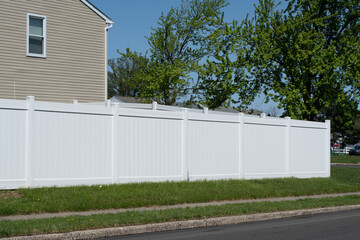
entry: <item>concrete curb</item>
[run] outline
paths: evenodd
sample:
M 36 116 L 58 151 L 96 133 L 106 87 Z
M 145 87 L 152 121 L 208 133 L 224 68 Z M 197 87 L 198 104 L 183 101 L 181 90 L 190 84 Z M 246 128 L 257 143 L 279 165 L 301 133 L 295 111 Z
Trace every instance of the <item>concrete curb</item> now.
M 170 222 L 141 225 L 110 228 L 91 230 L 80 231 L 65 233 L 41 235 L 27 236 L 5 238 L 9 240 L 43 240 L 47 239 L 51 240 L 64 239 L 89 239 L 118 236 L 134 234 L 146 233 L 164 231 L 187 229 L 205 227 L 234 224 L 249 222 L 263 221 L 267 220 L 291 217 L 334 212 L 340 211 L 360 209 L 360 205 L 349 205 L 347 206 L 330 207 L 324 208 L 306 209 L 280 212 L 252 214 L 246 215 L 222 217 L 194 220 Z

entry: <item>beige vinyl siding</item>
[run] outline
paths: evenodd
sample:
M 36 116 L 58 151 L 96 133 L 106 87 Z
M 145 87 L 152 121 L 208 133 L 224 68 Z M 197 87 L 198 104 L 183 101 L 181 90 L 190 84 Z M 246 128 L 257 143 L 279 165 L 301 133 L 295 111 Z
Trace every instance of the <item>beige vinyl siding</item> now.
M 71 102 L 75 100 L 82 102 L 97 102 L 105 100 L 105 32 L 106 22 L 79 0 L 1 0 L 0 18 L 0 98 L 15 99 L 24 99 L 28 96 L 35 96 L 36 100 L 44 101 Z M 46 58 L 27 57 L 27 13 L 46 16 L 47 39 L 46 44 Z

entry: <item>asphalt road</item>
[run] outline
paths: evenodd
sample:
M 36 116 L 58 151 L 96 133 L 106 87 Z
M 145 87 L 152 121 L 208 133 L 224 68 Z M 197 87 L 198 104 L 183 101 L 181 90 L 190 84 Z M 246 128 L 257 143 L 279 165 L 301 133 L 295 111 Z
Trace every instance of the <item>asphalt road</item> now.
M 253 223 L 247 223 L 214 227 L 154 233 L 123 236 L 119 237 L 103 238 L 107 240 L 127 239 L 148 240 L 179 240 L 183 239 L 192 240 L 236 240 L 240 239 L 253 240 L 289 240 L 293 239 L 320 240 L 355 240 L 360 239 L 360 208 L 359 210 L 347 211 L 325 214 L 313 215 L 291 218 L 282 219 Z

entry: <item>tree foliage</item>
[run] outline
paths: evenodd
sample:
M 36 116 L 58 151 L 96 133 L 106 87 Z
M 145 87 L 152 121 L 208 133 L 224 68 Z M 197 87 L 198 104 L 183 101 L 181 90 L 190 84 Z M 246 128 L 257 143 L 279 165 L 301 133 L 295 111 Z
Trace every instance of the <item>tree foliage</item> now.
M 187 79 L 188 76 L 184 69 L 185 68 L 180 61 L 175 64 L 171 64 L 161 63 L 152 60 L 146 63 L 148 64 L 142 66 L 141 70 L 136 74 L 133 80 L 139 90 L 137 97 L 141 98 L 145 101 L 150 100 L 156 101 L 161 104 L 169 105 L 173 105 L 176 101 L 179 96 L 186 93 L 188 84 Z
M 283 108 L 288 116 L 299 119 L 316 120 L 322 117 L 335 117 L 329 115 L 329 109 L 335 105 L 338 108 L 356 110 L 359 103 L 360 69 L 360 7 L 359 0 L 290 0 L 286 9 L 277 10 L 277 5 L 271 0 L 260 0 L 256 7 L 254 19 L 247 18 L 239 25 L 235 22 L 222 28 L 214 38 L 218 42 L 214 59 L 209 59 L 203 67 L 200 77 L 202 81 L 198 88 L 203 95 L 203 101 L 213 108 L 217 107 L 227 101 L 237 104 L 239 108 L 245 108 L 260 94 L 264 94 L 268 100 L 272 100 L 278 103 L 279 108 Z
M 335 141 L 339 138 L 341 138 L 343 144 L 355 144 L 359 142 L 360 136 L 360 111 L 357 110 L 358 102 L 347 98 L 346 102 L 349 103 L 342 106 L 334 102 L 330 104 L 330 106 L 322 110 L 322 115 L 320 115 L 320 120 L 325 120 L 325 118 L 331 119 L 331 129 L 333 133 L 333 140 Z
M 150 50 L 150 55 L 147 62 L 141 65 L 141 70 L 132 75 L 130 82 L 134 82 L 137 89 L 136 96 L 143 99 L 148 99 L 155 100 L 162 104 L 173 105 L 179 97 L 188 93 L 192 81 L 190 74 L 198 69 L 199 61 L 204 57 L 208 55 L 210 48 L 208 38 L 223 23 L 222 18 L 222 8 L 227 5 L 226 0 L 183 0 L 181 4 L 178 8 L 172 8 L 166 14 L 162 13 L 159 19 L 157 27 L 152 28 L 152 32 L 148 39 Z M 123 74 L 119 72 L 116 74 Z
M 115 59 L 109 59 L 108 64 L 111 69 L 108 73 L 108 93 L 110 98 L 115 95 L 124 96 L 129 96 L 133 97 L 137 96 L 139 89 L 136 82 L 135 83 L 134 78 L 139 72 L 142 67 L 147 64 L 148 60 L 146 57 L 139 53 L 130 51 L 128 47 L 125 53 L 119 53 L 121 56 Z

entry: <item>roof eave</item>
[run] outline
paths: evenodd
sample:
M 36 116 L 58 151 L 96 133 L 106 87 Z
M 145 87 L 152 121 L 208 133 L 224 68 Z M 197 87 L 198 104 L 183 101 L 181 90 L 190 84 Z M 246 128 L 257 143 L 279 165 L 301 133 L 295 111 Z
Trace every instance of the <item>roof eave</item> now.
M 105 20 L 106 23 L 110 24 L 114 24 L 114 22 L 107 16 L 101 11 L 92 4 L 87 0 L 81 0 L 81 2 L 82 2 L 93 11 L 98 15 Z

